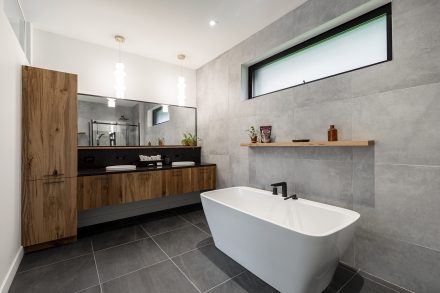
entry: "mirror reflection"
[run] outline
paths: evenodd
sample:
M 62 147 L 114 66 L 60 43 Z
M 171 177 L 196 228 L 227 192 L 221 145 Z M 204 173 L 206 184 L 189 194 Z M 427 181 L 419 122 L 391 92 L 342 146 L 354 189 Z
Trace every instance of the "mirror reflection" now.
M 189 134 L 196 135 L 196 109 L 191 107 L 185 107 L 129 100 L 115 100 L 102 97 L 82 94 L 78 94 L 78 146 L 91 146 L 95 147 L 116 146 L 143 146 L 180 145 L 184 134 Z

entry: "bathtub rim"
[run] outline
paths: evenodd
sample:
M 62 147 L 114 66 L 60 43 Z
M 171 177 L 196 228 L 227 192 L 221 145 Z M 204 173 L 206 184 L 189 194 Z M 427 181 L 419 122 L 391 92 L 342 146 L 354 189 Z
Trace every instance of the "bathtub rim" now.
M 288 226 L 280 224 L 270 220 L 263 218 L 258 217 L 251 213 L 247 212 L 216 199 L 210 197 L 210 194 L 213 194 L 219 191 L 224 191 L 232 189 L 243 189 L 260 193 L 266 196 L 275 196 L 272 193 L 266 190 L 251 187 L 243 186 L 237 186 L 235 187 L 231 187 L 202 192 L 201 197 L 207 200 L 210 200 L 222 205 L 250 216 L 260 220 L 277 226 L 299 234 L 311 237 L 320 238 L 326 237 L 334 234 L 354 224 L 359 220 L 360 216 L 358 212 L 344 208 L 309 200 L 301 198 L 297 200 L 319 208 L 322 208 L 343 214 L 349 217 L 348 223 L 342 224 L 331 229 L 324 233 L 307 233 L 300 231 L 298 231 Z M 278 200 L 284 200 L 281 196 Z

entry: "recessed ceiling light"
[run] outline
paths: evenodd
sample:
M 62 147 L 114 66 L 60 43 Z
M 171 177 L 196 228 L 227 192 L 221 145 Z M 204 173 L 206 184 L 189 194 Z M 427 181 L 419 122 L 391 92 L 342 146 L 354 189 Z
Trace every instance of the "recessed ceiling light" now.
M 210 26 L 212 27 L 217 25 L 218 23 L 218 21 L 214 20 L 210 20 L 209 23 Z

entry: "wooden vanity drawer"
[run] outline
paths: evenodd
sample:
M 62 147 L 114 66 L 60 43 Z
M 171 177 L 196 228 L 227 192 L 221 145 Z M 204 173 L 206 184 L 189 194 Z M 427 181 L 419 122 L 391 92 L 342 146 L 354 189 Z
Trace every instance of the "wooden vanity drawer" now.
M 216 166 L 209 166 L 205 167 L 191 168 L 192 185 L 192 189 L 195 191 L 200 191 L 214 189 L 216 188 Z
M 76 178 L 59 178 L 57 179 L 28 181 L 23 187 L 22 218 L 22 242 L 25 247 L 60 239 L 75 236 L 77 232 L 76 193 Z
M 103 206 L 123 203 L 122 183 L 120 177 L 121 174 L 113 174 L 109 175 L 91 176 L 78 177 L 78 211 L 94 208 L 98 208 Z
M 165 191 L 165 195 L 168 196 L 176 195 L 184 193 L 192 192 L 191 175 L 191 168 L 179 168 L 179 169 L 160 171 L 164 173 L 163 174 Z
M 123 199 L 124 203 L 136 201 L 143 200 L 158 198 L 164 196 L 164 189 L 161 171 L 152 171 L 150 172 L 146 172 L 126 173 L 122 174 L 122 181 Z

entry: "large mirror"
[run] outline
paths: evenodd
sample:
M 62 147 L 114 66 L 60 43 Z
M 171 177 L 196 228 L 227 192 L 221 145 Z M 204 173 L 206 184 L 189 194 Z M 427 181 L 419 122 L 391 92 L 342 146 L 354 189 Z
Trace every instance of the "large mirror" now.
M 121 99 L 116 100 L 114 105 L 107 98 L 92 95 L 78 94 L 78 146 L 99 147 L 117 146 L 121 147 L 134 146 L 180 145 L 184 134 L 189 134 L 196 135 L 196 109 L 191 107 L 185 107 Z

